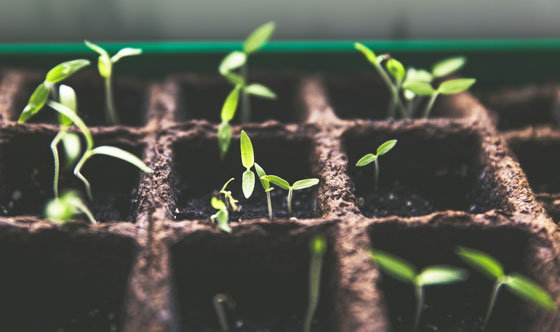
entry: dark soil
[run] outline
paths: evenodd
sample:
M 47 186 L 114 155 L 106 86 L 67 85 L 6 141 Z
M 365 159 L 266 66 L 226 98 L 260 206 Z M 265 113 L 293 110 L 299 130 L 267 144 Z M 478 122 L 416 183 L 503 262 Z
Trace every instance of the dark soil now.
M 560 167 L 560 156 L 558 152 L 560 148 L 560 140 L 553 138 L 543 138 L 539 139 L 530 137 L 523 139 L 517 139 L 510 145 L 522 168 L 527 175 L 530 185 L 534 192 L 539 193 L 560 193 L 560 173 L 557 168 Z

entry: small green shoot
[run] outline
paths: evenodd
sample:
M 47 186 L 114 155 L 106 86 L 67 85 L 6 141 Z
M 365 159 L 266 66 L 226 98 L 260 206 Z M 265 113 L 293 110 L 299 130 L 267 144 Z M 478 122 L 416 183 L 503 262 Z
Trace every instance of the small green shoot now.
M 292 198 L 294 190 L 300 190 L 312 187 L 319 183 L 319 179 L 313 178 L 304 179 L 296 181 L 291 185 L 285 180 L 275 175 L 266 175 L 260 178 L 276 185 L 282 189 L 288 190 L 288 195 L 287 200 L 288 210 L 291 215 L 292 211 Z
M 255 184 L 255 175 L 251 169 L 254 164 L 254 153 L 252 144 L 250 139 L 244 130 L 242 131 L 240 140 L 241 160 L 243 165 L 246 169 L 243 174 L 242 179 L 242 190 L 246 199 L 250 198 L 253 192 Z
M 548 293 L 544 289 L 534 282 L 519 274 L 515 274 L 506 275 L 502 266 L 495 258 L 481 251 L 464 247 L 458 247 L 457 253 L 462 260 L 469 265 L 495 281 L 491 295 L 489 305 L 484 320 L 483 329 L 485 329 L 496 302 L 497 297 L 500 289 L 503 285 L 507 286 L 514 294 L 547 310 L 553 311 L 557 309 L 556 305 Z
M 114 101 L 112 86 L 112 79 L 113 65 L 124 57 L 140 55 L 143 51 L 138 48 L 124 48 L 118 51 L 114 56 L 110 57 L 106 50 L 99 46 L 86 40 L 84 42 L 87 47 L 99 54 L 98 61 L 98 69 L 100 76 L 104 78 L 106 97 L 106 121 L 114 125 L 119 123 L 118 115 Z
M 72 191 L 68 191 L 60 197 L 56 197 L 47 204 L 45 214 L 50 221 L 57 224 L 63 224 L 69 222 L 71 222 L 74 216 L 81 213 L 85 214 L 89 221 L 93 224 L 97 223 L 93 215 L 76 192 Z
M 218 211 L 213 215 L 211 217 L 212 222 L 217 223 L 218 227 L 223 231 L 227 233 L 231 233 L 232 231 L 228 223 L 229 221 L 229 214 L 228 209 L 226 205 L 223 201 L 216 197 L 212 197 L 211 202 L 212 207 Z
M 219 193 L 224 196 L 224 200 L 227 208 L 228 208 L 229 210 L 230 206 L 233 211 L 237 211 L 238 209 L 237 205 L 238 201 L 233 197 L 232 192 L 227 190 L 227 185 L 235 179 L 233 177 L 226 182 L 222 188 Z
M 220 154 L 220 158 L 223 159 L 228 152 L 231 140 L 232 132 L 230 123 L 234 116 L 238 103 L 239 98 L 239 94 L 241 87 L 240 85 L 236 85 L 232 91 L 228 95 L 226 99 L 222 108 L 221 117 L 221 123 L 218 130 L 218 143 Z
M 276 94 L 262 84 L 247 84 L 248 78 L 247 71 L 248 57 L 263 47 L 273 34 L 276 26 L 274 22 L 269 22 L 260 26 L 251 33 L 247 38 L 244 43 L 242 51 L 235 51 L 228 54 L 221 62 L 219 68 L 219 72 L 231 82 L 236 88 L 241 90 L 242 98 L 242 105 L 241 122 L 246 123 L 250 121 L 250 105 L 249 96 L 251 95 L 269 99 L 276 99 Z M 236 112 L 234 107 L 231 119 Z M 240 68 L 240 74 L 234 72 Z
M 304 322 L 304 327 L 303 332 L 311 332 L 312 320 L 319 303 L 321 272 L 322 268 L 323 256 L 326 250 L 327 244 L 326 237 L 321 234 L 312 237 L 309 244 L 310 246 L 310 254 L 311 258 L 310 262 L 309 279 L 309 299 L 308 306 Z
M 218 317 L 218 320 L 223 332 L 229 332 L 229 325 L 227 320 L 226 311 L 226 307 L 230 309 L 230 310 L 235 308 L 236 304 L 233 299 L 229 296 L 225 294 L 220 293 L 213 296 L 213 302 L 216 313 Z
M 47 74 L 44 81 L 35 89 L 20 116 L 17 122 L 22 123 L 41 110 L 47 101 L 49 94 L 53 94 L 53 99 L 58 100 L 58 94 L 56 88 L 56 84 L 66 79 L 79 70 L 89 65 L 91 63 L 87 60 L 79 59 L 70 61 L 64 62 L 52 68 Z
M 425 268 L 418 273 L 414 266 L 401 258 L 380 250 L 370 250 L 370 258 L 385 272 L 401 282 L 408 283 L 414 286 L 417 303 L 416 312 L 414 320 L 414 330 L 418 326 L 424 302 L 424 286 L 450 284 L 465 281 L 468 277 L 468 273 L 466 270 L 454 267 L 441 265 L 430 266 Z
M 397 144 L 397 140 L 393 139 L 395 140 L 390 140 L 385 142 L 378 147 L 376 154 L 371 153 L 367 154 L 360 158 L 356 164 L 357 167 L 362 167 L 368 165 L 373 162 L 375 167 L 374 178 L 374 187 L 376 191 L 378 187 L 379 173 L 379 167 L 378 158 L 383 155 L 389 152 Z
M 267 197 L 267 201 L 268 209 L 269 219 L 272 219 L 273 213 L 272 214 L 272 209 L 270 193 L 274 188 L 270 186 L 270 182 L 263 178 L 264 177 L 266 176 L 266 173 L 262 167 L 256 163 L 255 164 L 255 169 L 257 173 L 257 175 L 265 192 Z

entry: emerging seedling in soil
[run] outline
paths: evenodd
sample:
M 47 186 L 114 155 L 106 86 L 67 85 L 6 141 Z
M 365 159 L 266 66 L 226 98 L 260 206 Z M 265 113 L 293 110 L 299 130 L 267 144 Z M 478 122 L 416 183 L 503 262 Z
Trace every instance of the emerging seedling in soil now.
M 231 208 L 233 211 L 237 211 L 238 209 L 237 205 L 235 204 L 239 201 L 233 197 L 232 192 L 227 190 L 227 185 L 235 179 L 233 177 L 226 182 L 222 188 L 219 193 L 224 196 L 224 200 L 227 208 Z
M 218 320 L 223 332 L 229 332 L 229 327 L 226 314 L 226 308 L 233 309 L 237 306 L 233 299 L 229 296 L 225 294 L 220 293 L 213 296 L 213 302 L 218 318 Z
M 85 214 L 91 223 L 95 224 L 97 223 L 93 215 L 76 192 L 72 191 L 68 191 L 61 196 L 55 198 L 48 203 L 45 212 L 46 216 L 52 223 L 63 224 L 71 221 L 74 216 L 81 213 Z
M 255 175 L 251 169 L 254 164 L 254 153 L 252 144 L 250 139 L 246 133 L 242 130 L 240 140 L 241 160 L 243 165 L 246 169 L 242 177 L 242 189 L 244 196 L 248 199 L 252 194 L 254 189 L 255 183 Z
M 234 116 L 238 104 L 239 94 L 241 87 L 236 85 L 233 89 L 228 95 L 226 99 L 222 108 L 221 117 L 221 122 L 219 126 L 218 133 L 218 143 L 220 154 L 221 159 L 223 159 L 227 153 L 231 141 L 232 131 L 230 123 Z
M 113 65 L 124 57 L 139 55 L 143 52 L 138 48 L 124 48 L 120 50 L 112 57 L 110 57 L 106 50 L 97 45 L 86 40 L 85 43 L 88 48 L 99 54 L 98 63 L 98 68 L 100 76 L 104 78 L 106 97 L 106 121 L 114 125 L 118 124 L 119 120 L 114 101 L 112 86 L 112 79 Z
M 243 45 L 243 50 L 231 52 L 222 61 L 219 67 L 219 72 L 231 82 L 236 88 L 241 90 L 242 98 L 242 105 L 241 122 L 246 123 L 250 121 L 250 113 L 249 94 L 263 98 L 272 99 L 276 99 L 276 94 L 262 84 L 248 84 L 248 77 L 247 73 L 248 57 L 263 47 L 272 35 L 276 27 L 274 22 L 269 22 L 257 28 L 248 36 Z M 240 74 L 233 71 L 240 69 Z
M 229 221 L 229 214 L 228 209 L 225 203 L 220 199 L 216 197 L 212 197 L 211 202 L 212 207 L 218 211 L 213 215 L 211 217 L 212 222 L 217 223 L 218 227 L 223 231 L 227 233 L 231 233 L 231 229 L 228 223 Z
M 270 186 L 270 182 L 263 178 L 263 177 L 267 176 L 264 170 L 261 166 L 256 163 L 254 165 L 262 186 L 265 192 L 267 197 L 267 201 L 268 209 L 269 219 L 272 219 L 272 209 L 270 193 L 274 188 Z
M 397 140 L 389 140 L 380 145 L 377 149 L 377 154 L 370 153 L 365 155 L 361 158 L 359 160 L 356 164 L 357 167 L 362 167 L 368 165 L 373 162 L 375 167 L 374 178 L 374 187 L 376 191 L 378 187 L 379 173 L 379 167 L 378 158 L 383 155 L 389 152 L 397 144 Z
M 311 328 L 312 320 L 319 302 L 321 273 L 323 258 L 327 245 L 326 238 L 323 234 L 312 236 L 310 243 L 310 255 L 311 257 L 309 275 L 309 299 L 308 306 L 304 322 L 304 327 L 303 332 L 311 332 Z
M 292 213 L 292 198 L 294 190 L 300 190 L 312 187 L 319 183 L 319 179 L 315 178 L 304 179 L 296 181 L 291 185 L 285 180 L 275 175 L 266 175 L 261 178 L 274 184 L 281 188 L 281 189 L 288 190 L 287 204 L 289 213 Z
M 402 282 L 408 283 L 414 286 L 417 303 L 416 312 L 414 320 L 414 330 L 418 326 L 424 302 L 424 286 L 439 285 L 461 282 L 467 279 L 469 273 L 462 269 L 454 267 L 441 265 L 431 266 L 425 268 L 418 273 L 412 264 L 398 257 L 380 250 L 370 250 L 370 257 L 382 270 L 396 279 Z
M 495 304 L 500 288 L 504 285 L 508 287 L 514 294 L 524 299 L 551 311 L 556 310 L 556 305 L 548 293 L 544 289 L 534 282 L 519 274 L 515 274 L 506 275 L 502 266 L 495 258 L 481 251 L 464 247 L 458 247 L 457 252 L 460 258 L 464 260 L 469 265 L 495 281 L 487 311 L 485 317 L 483 327 L 485 329 Z

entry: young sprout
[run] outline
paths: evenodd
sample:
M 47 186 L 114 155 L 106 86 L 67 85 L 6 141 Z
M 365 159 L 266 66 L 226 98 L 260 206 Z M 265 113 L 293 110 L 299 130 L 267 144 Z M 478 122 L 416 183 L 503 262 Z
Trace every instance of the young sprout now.
M 234 178 L 231 178 L 226 182 L 222 188 L 219 193 L 224 196 L 224 200 L 227 208 L 228 208 L 229 210 L 230 206 L 233 211 L 237 211 L 238 209 L 237 205 L 236 204 L 238 201 L 233 196 L 231 191 L 226 190 L 230 182 L 234 180 Z
M 96 224 L 97 222 L 92 214 L 76 192 L 72 191 L 68 191 L 60 197 L 56 197 L 47 204 L 45 212 L 46 216 L 51 222 L 59 224 L 70 222 L 74 216 L 81 213 L 85 214 L 92 224 Z
M 472 267 L 476 269 L 491 279 L 495 280 L 488 307 L 484 320 L 483 329 L 485 329 L 495 304 L 499 290 L 504 285 L 508 287 L 514 294 L 524 299 L 551 311 L 556 310 L 556 305 L 548 293 L 544 289 L 534 282 L 519 274 L 512 274 L 506 275 L 502 266 L 495 258 L 481 251 L 464 247 L 458 247 L 457 252 L 460 258 Z
M 319 302 L 320 286 L 321 272 L 324 252 L 325 254 L 327 243 L 326 238 L 323 234 L 312 236 L 310 243 L 310 252 L 311 258 L 309 274 L 309 299 L 308 306 L 304 322 L 304 327 L 303 332 L 311 332 L 311 328 L 312 320 Z
M 226 314 L 226 308 L 233 309 L 237 306 L 233 299 L 229 296 L 225 294 L 220 293 L 213 296 L 213 302 L 218 318 L 218 320 L 223 332 L 229 332 L 229 327 Z
M 379 167 L 378 158 L 383 155 L 389 152 L 397 143 L 396 139 L 387 141 L 380 145 L 377 149 L 377 154 L 370 153 L 363 156 L 356 164 L 357 167 L 362 167 L 368 165 L 373 162 L 375 167 L 374 178 L 374 187 L 376 191 L 378 187 Z
M 425 268 L 418 273 L 412 264 L 398 257 L 383 251 L 377 250 L 370 250 L 370 258 L 385 272 L 401 282 L 408 283 L 414 286 L 417 303 L 414 321 L 414 330 L 418 326 L 424 302 L 424 286 L 439 285 L 461 282 L 467 279 L 468 273 L 466 270 L 454 267 L 441 265 L 430 266 Z
M 212 222 L 217 223 L 218 227 L 223 231 L 227 233 L 231 233 L 231 229 L 228 223 L 229 221 L 229 214 L 228 209 L 226 205 L 223 201 L 216 197 L 212 197 L 211 202 L 212 207 L 218 211 L 213 215 L 211 217 Z
M 268 22 L 255 29 L 247 38 L 244 43 L 242 51 L 234 51 L 227 55 L 222 61 L 219 67 L 219 72 L 229 80 L 236 88 L 241 90 L 242 98 L 242 107 L 241 122 L 246 123 L 250 121 L 250 110 L 249 95 L 270 99 L 276 99 L 276 94 L 262 84 L 248 84 L 247 66 L 248 62 L 248 57 L 263 47 L 266 42 L 270 39 L 276 27 L 274 22 Z M 235 73 L 234 71 L 240 69 L 240 74 Z
M 274 188 L 270 186 L 270 182 L 263 178 L 266 174 L 264 170 L 261 166 L 256 163 L 254 164 L 257 174 L 257 175 L 265 192 L 267 197 L 267 201 L 268 209 L 269 219 L 272 219 L 272 209 L 270 193 Z
M 22 123 L 41 110 L 47 101 L 49 94 L 53 94 L 53 99 L 58 100 L 56 84 L 66 79 L 79 70 L 91 63 L 87 60 L 80 59 L 64 62 L 52 68 L 47 74 L 44 81 L 35 89 L 20 116 L 17 122 Z
M 227 153 L 231 141 L 232 131 L 230 123 L 234 116 L 238 104 L 239 94 L 241 87 L 237 84 L 227 97 L 222 108 L 221 117 L 221 123 L 218 130 L 218 142 L 220 154 L 221 159 L 223 159 Z
M 255 175 L 251 169 L 254 164 L 254 156 L 253 147 L 250 139 L 246 133 L 242 130 L 240 140 L 241 160 L 243 165 L 246 169 L 243 174 L 242 179 L 242 189 L 244 196 L 248 199 L 252 194 L 254 189 L 255 183 Z
M 112 79 L 113 65 L 119 61 L 123 57 L 139 55 L 143 52 L 138 48 L 124 48 L 119 51 L 112 57 L 110 57 L 106 50 L 95 44 L 85 40 L 84 42 L 87 47 L 99 54 L 98 63 L 98 68 L 100 76 L 104 78 L 106 97 L 106 121 L 115 125 L 119 123 L 119 120 L 116 108 L 114 102 L 112 87 Z
M 275 175 L 266 175 L 261 178 L 274 184 L 281 188 L 281 189 L 288 190 L 287 205 L 288 203 L 288 210 L 291 215 L 292 211 L 292 196 L 294 190 L 300 190 L 312 187 L 319 183 L 319 179 L 313 178 L 304 179 L 296 181 L 291 185 L 285 180 Z

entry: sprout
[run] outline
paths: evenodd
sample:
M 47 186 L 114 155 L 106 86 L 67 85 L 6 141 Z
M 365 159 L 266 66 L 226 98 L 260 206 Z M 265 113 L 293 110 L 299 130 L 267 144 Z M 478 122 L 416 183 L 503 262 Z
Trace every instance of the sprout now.
M 233 211 L 237 211 L 238 209 L 236 204 L 238 201 L 233 196 L 231 191 L 226 190 L 226 189 L 230 182 L 234 180 L 234 178 L 231 178 L 226 182 L 222 188 L 219 193 L 224 196 L 224 200 L 227 208 L 231 207 Z
M 222 329 L 222 331 L 227 332 L 229 331 L 229 328 L 226 315 L 226 311 L 224 307 L 228 307 L 229 309 L 233 309 L 237 306 L 233 299 L 229 296 L 225 294 L 220 293 L 213 296 L 213 302 L 218 318 L 219 323 Z
M 292 196 L 294 190 L 299 190 L 308 188 L 316 185 L 319 183 L 319 179 L 313 178 L 306 179 L 295 181 L 292 186 L 285 180 L 275 175 L 266 175 L 260 178 L 275 184 L 282 189 L 288 190 L 288 195 L 287 199 L 288 209 L 289 213 L 292 213 Z
M 222 108 L 221 117 L 222 122 L 221 123 L 218 130 L 218 142 L 220 153 L 221 160 L 223 159 L 228 151 L 231 140 L 232 132 L 230 122 L 233 118 L 238 104 L 239 94 L 241 87 L 240 85 L 236 85 L 230 93 L 226 99 Z
M 380 145 L 377 149 L 377 154 L 370 153 L 363 156 L 356 164 L 357 167 L 362 167 L 368 165 L 373 162 L 375 166 L 374 181 L 375 190 L 377 190 L 378 185 L 379 171 L 379 165 L 378 160 L 379 156 L 383 155 L 387 153 L 397 144 L 397 140 L 389 140 Z
M 426 267 L 419 274 L 416 270 L 410 263 L 398 257 L 379 250 L 370 250 L 370 257 L 383 271 L 402 282 L 408 283 L 414 286 L 417 303 L 417 307 L 414 322 L 414 329 L 418 326 L 422 309 L 424 305 L 424 286 L 448 284 L 461 282 L 467 279 L 468 275 L 467 271 L 455 267 L 440 265 Z
M 311 323 L 319 302 L 320 286 L 321 273 L 323 257 L 326 250 L 327 242 L 324 235 L 320 234 L 312 237 L 310 241 L 310 251 L 311 257 L 309 275 L 309 301 L 304 323 L 304 332 L 311 332 Z
M 119 51 L 112 57 L 110 57 L 106 50 L 95 44 L 85 40 L 84 42 L 88 48 L 99 54 L 98 63 L 98 68 L 100 76 L 104 78 L 106 95 L 106 121 L 115 125 L 119 123 L 119 119 L 114 102 L 112 87 L 112 70 L 113 64 L 117 63 L 121 58 L 131 56 L 140 55 L 143 51 L 138 48 L 124 48 Z
M 263 178 L 266 174 L 264 170 L 261 166 L 256 163 L 254 165 L 262 186 L 265 192 L 267 197 L 267 201 L 269 218 L 272 219 L 272 209 L 270 193 L 274 188 L 270 186 L 270 182 Z
M 235 89 L 240 89 L 242 96 L 242 107 L 241 122 L 246 123 L 250 121 L 250 112 L 249 95 L 270 99 L 275 99 L 277 95 L 264 85 L 258 84 L 248 84 L 247 67 L 248 57 L 263 47 L 265 43 L 269 40 L 273 33 L 276 26 L 274 22 L 268 22 L 255 29 L 247 38 L 244 43 L 242 51 L 236 51 L 232 52 L 225 57 L 220 64 L 219 68 L 219 72 L 231 82 L 235 87 Z M 240 69 L 241 74 L 238 74 L 233 71 Z M 234 107 L 231 118 L 233 118 L 235 111 Z
M 544 289 L 534 282 L 519 274 L 515 274 L 506 275 L 502 266 L 495 258 L 481 251 L 464 247 L 458 247 L 457 252 L 460 258 L 464 260 L 469 265 L 495 281 L 486 315 L 484 320 L 483 329 L 485 329 L 495 304 L 498 293 L 502 285 L 506 286 L 516 295 L 524 299 L 542 307 L 548 310 L 553 311 L 557 309 L 555 304 L 551 297 Z
M 254 156 L 253 147 L 250 139 L 246 133 L 242 130 L 240 140 L 241 160 L 243 165 L 246 169 L 242 177 L 242 189 L 244 196 L 248 199 L 252 194 L 254 189 L 255 183 L 255 175 L 251 169 L 254 164 Z
M 56 197 L 47 204 L 45 212 L 46 216 L 52 223 L 63 224 L 71 221 L 74 216 L 81 213 L 85 214 L 92 224 L 96 224 L 97 223 L 93 215 L 75 191 L 68 191 L 60 197 Z
M 229 233 L 232 231 L 228 223 L 229 219 L 229 213 L 226 205 L 223 201 L 216 197 L 212 197 L 211 202 L 212 207 L 219 211 L 213 215 L 211 217 L 212 222 L 217 223 L 219 228 L 223 231 Z
M 53 94 L 53 99 L 57 100 L 58 99 L 57 95 L 56 84 L 66 79 L 79 70 L 91 63 L 87 60 L 79 59 L 61 63 L 50 70 L 47 74 L 44 81 L 35 89 L 20 116 L 17 122 L 22 123 L 41 110 L 47 101 L 49 94 Z

